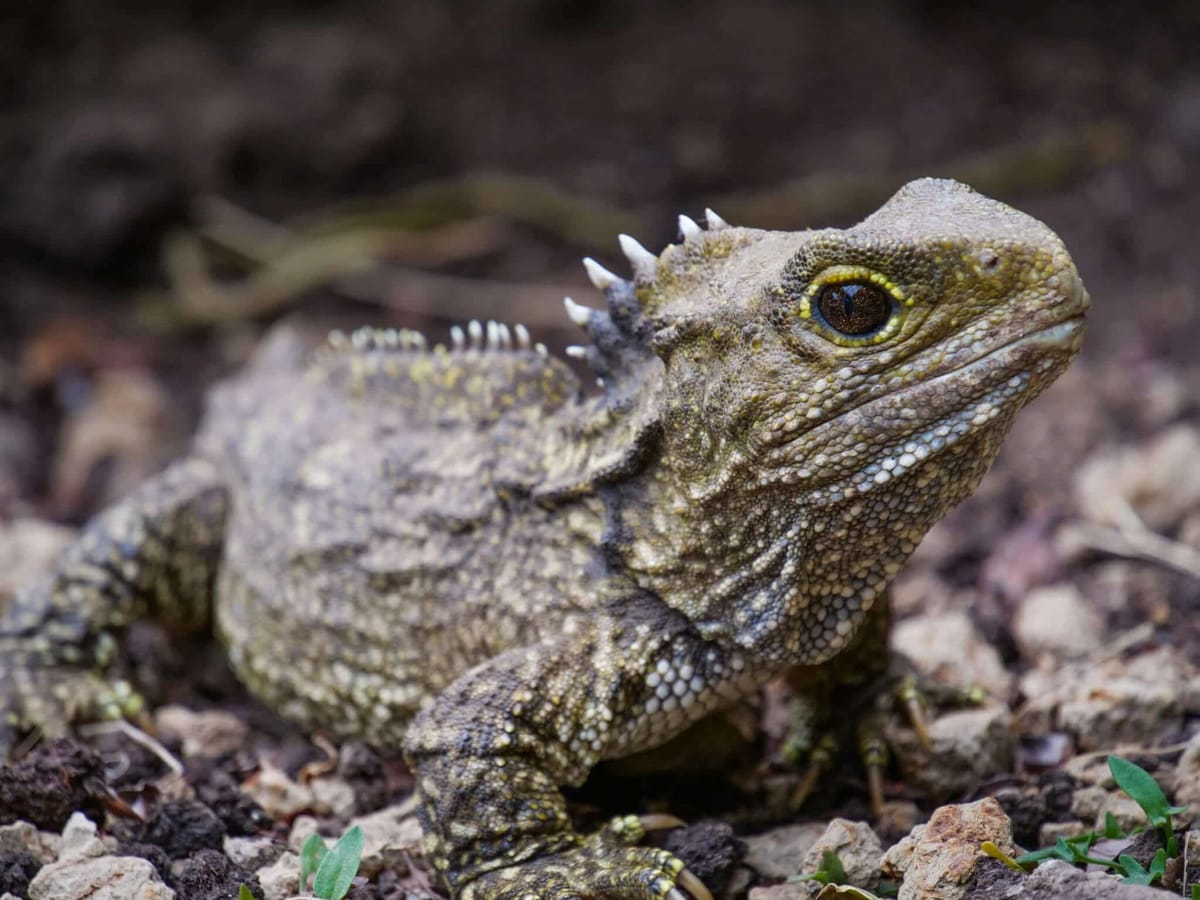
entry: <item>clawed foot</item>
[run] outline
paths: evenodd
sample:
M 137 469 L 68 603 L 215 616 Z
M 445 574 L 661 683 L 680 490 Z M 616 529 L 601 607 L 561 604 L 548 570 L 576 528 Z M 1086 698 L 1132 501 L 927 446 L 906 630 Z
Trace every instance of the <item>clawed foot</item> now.
M 979 689 L 950 687 L 917 674 L 901 663 L 886 675 L 868 686 L 860 686 L 854 691 L 856 695 L 836 716 L 830 712 L 835 698 L 818 696 L 820 692 L 812 683 L 798 688 L 793 710 L 793 725 L 780 753 L 792 765 L 804 765 L 804 771 L 791 799 L 793 807 L 801 807 L 824 775 L 835 767 L 841 745 L 836 734 L 848 724 L 853 726 L 859 756 L 866 772 L 872 815 L 878 820 L 884 813 L 884 776 L 891 755 L 884 736 L 886 723 L 902 713 L 924 750 L 932 750 L 928 723 L 930 708 L 949 709 L 978 705 L 984 697 Z M 821 690 L 830 690 L 828 685 L 820 685 Z
M 626 900 L 686 900 L 689 893 L 694 900 L 713 900 L 712 895 L 697 877 L 685 868 L 683 862 L 667 851 L 657 848 L 633 846 L 650 829 L 674 826 L 681 823 L 671 817 L 659 816 L 617 818 L 599 832 L 583 840 L 577 847 L 484 874 L 467 885 L 460 894 L 462 900 Z
M 134 718 L 142 712 L 145 703 L 128 682 L 121 680 L 109 681 L 97 672 L 67 665 L 43 666 L 24 666 L 0 653 L 0 758 L 6 755 L 23 736 L 32 732 L 42 736 L 53 737 L 65 734 L 75 722 L 94 720 Z

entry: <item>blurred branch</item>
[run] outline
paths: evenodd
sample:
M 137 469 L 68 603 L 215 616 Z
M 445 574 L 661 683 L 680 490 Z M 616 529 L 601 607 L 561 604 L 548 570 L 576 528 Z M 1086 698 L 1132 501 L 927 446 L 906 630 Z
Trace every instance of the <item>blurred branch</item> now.
M 219 198 L 205 198 L 199 205 L 200 225 L 195 233 L 171 237 L 164 248 L 164 263 L 174 302 L 145 297 L 144 321 L 160 327 L 184 327 L 250 319 L 272 314 L 310 291 L 325 288 L 356 300 L 419 314 L 456 318 L 478 317 L 485 308 L 531 325 L 561 325 L 557 304 L 565 289 L 546 284 L 499 284 L 420 270 L 478 258 L 501 249 L 509 221 L 540 228 L 566 243 L 587 250 L 609 247 L 618 232 L 652 233 L 650 212 L 625 213 L 534 178 L 492 173 L 473 173 L 424 184 L 388 197 L 350 202 L 285 226 L 262 219 Z M 1105 121 L 1087 127 L 952 162 L 941 171 L 992 195 L 1057 186 L 1075 176 L 1124 158 L 1133 140 L 1123 124 Z M 794 180 L 755 194 L 733 194 L 714 204 L 733 220 L 767 228 L 786 228 L 846 218 L 877 205 L 905 181 L 927 173 L 923 171 L 835 173 Z M 217 279 L 212 272 L 223 263 L 246 273 L 240 280 Z
M 421 184 L 393 196 L 351 202 L 336 208 L 311 221 L 296 224 L 296 231 L 328 232 L 366 226 L 409 231 L 422 230 L 452 221 L 483 216 L 496 216 L 546 231 L 568 244 L 587 249 L 609 249 L 618 233 L 639 231 L 648 217 L 623 211 L 583 195 L 564 190 L 542 179 L 501 173 L 477 172 Z
M 1188 545 L 1163 536 L 1143 526 L 1138 527 L 1125 524 L 1113 525 L 1082 521 L 1061 526 L 1059 539 L 1069 554 L 1079 548 L 1124 558 L 1136 559 L 1161 565 L 1200 580 L 1200 552 Z
M 1111 165 L 1128 155 L 1134 138 L 1123 122 L 1103 121 L 1070 131 L 1048 135 L 1039 140 L 993 150 L 937 167 L 937 174 L 962 181 L 987 195 L 1004 196 L 1017 191 L 1055 188 L 1085 172 Z M 930 166 L 904 171 L 824 173 L 793 180 L 753 194 L 737 193 L 715 201 L 713 206 L 735 224 L 745 223 L 762 228 L 787 229 L 846 219 L 877 207 L 904 182 L 931 174 Z
M 272 314 L 313 289 L 328 288 L 353 299 L 412 312 L 455 317 L 476 316 L 483 305 L 505 308 L 506 316 L 535 325 L 546 321 L 559 324 L 557 309 L 564 290 L 546 285 L 504 285 L 410 269 L 393 264 L 396 259 L 430 267 L 475 258 L 498 249 L 504 237 L 503 223 L 491 216 L 440 225 L 421 232 L 403 232 L 381 219 L 356 220 L 344 212 L 336 215 L 337 225 L 320 218 L 298 232 L 259 217 L 220 199 L 207 199 L 201 203 L 202 226 L 194 233 L 175 234 L 165 242 L 163 262 L 170 285 L 169 298 L 150 296 L 143 298 L 144 321 L 160 327 L 186 327 L 246 320 Z M 213 274 L 215 255 L 249 273 L 239 280 L 217 279 Z

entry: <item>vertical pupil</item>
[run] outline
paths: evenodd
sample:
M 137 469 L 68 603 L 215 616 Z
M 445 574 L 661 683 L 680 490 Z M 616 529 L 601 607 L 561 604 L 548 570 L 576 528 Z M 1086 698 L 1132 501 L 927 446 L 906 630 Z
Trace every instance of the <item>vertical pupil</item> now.
M 827 286 L 822 292 L 817 302 L 818 307 L 828 325 L 841 333 L 854 336 L 864 335 L 881 327 L 887 320 L 890 314 L 890 302 L 880 289 L 870 284 L 846 283 Z

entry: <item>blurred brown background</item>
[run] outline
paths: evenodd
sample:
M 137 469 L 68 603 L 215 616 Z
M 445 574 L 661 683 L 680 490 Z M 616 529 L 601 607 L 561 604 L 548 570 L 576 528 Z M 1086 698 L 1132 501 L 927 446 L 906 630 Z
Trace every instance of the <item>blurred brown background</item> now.
M 236 366 L 271 322 L 296 315 L 321 323 L 414 325 L 441 340 L 449 321 L 477 316 L 524 322 L 552 345 L 572 339 L 559 302 L 564 291 L 592 303 L 578 259 L 588 254 L 623 272 L 614 235 L 627 230 L 656 250 L 674 237 L 675 216 L 712 206 L 734 223 L 785 228 L 852 223 L 914 175 L 955 176 L 1044 219 L 1066 239 L 1095 298 L 1092 332 L 1073 398 L 1106 389 L 1127 412 L 1081 428 L 1077 444 L 1194 415 L 1197 309 L 1200 119 L 1200 5 L 1066 3 L 747 2 L 597 0 L 468 2 L 193 2 L 123 3 L 11 0 L 0 16 L 0 509 L 77 521 L 179 452 L 198 414 L 205 384 Z M 1036 446 L 1069 462 L 1071 446 L 1042 435 Z

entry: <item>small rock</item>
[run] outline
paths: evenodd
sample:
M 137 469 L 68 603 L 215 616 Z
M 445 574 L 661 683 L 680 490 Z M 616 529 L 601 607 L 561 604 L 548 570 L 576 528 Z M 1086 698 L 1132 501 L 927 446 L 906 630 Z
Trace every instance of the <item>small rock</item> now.
M 357 807 L 353 812 L 359 814 L 370 813 L 387 805 L 392 797 L 386 765 L 378 753 L 367 745 L 357 741 L 348 741 L 339 747 L 337 774 L 353 787 Z
M 1075 820 L 1063 822 L 1047 822 L 1042 824 L 1039 833 L 1038 847 L 1045 847 L 1054 846 L 1059 838 L 1069 839 L 1085 832 L 1087 828 L 1083 822 Z
M 188 900 L 224 900 L 238 896 L 240 887 L 244 884 L 257 900 L 262 900 L 262 891 L 255 878 L 247 871 L 236 865 L 218 850 L 204 849 L 185 859 L 178 860 L 172 864 L 172 881 L 182 897 Z
M 898 896 L 899 900 L 956 900 L 963 897 L 976 865 L 987 858 L 979 848 L 983 841 L 993 841 L 1002 851 L 1015 856 L 1020 852 L 1013 843 L 1010 821 L 997 800 L 989 797 L 974 803 L 944 806 L 936 809 L 918 837 L 914 837 L 911 853 L 889 854 L 887 859 L 889 871 L 895 871 L 896 863 L 908 857 Z
M 295 853 L 285 852 L 271 865 L 257 870 L 256 874 L 264 895 L 264 900 L 284 900 L 298 893 L 300 865 L 299 858 Z
M 335 775 L 327 775 L 312 779 L 308 785 L 312 793 L 314 810 L 323 815 L 329 815 L 342 820 L 347 819 L 355 813 L 357 800 L 354 788 L 344 779 Z
M 102 368 L 95 373 L 88 403 L 64 421 L 51 481 L 52 487 L 51 507 L 59 511 L 99 508 L 114 503 L 158 471 L 170 460 L 178 445 L 181 432 L 177 407 L 155 377 L 147 371 L 135 368 Z
M 312 809 L 314 801 L 311 789 L 291 779 L 286 772 L 267 760 L 263 760 L 259 772 L 243 784 L 243 790 L 273 819 L 292 820 L 299 812 Z
M 728 824 L 711 819 L 699 821 L 685 827 L 672 829 L 665 836 L 662 843 L 663 848 L 677 857 L 715 896 L 724 893 L 737 866 L 746 854 L 746 844 L 733 835 L 733 829 Z
M 748 900 L 809 900 L 812 896 L 810 882 L 784 882 L 773 885 L 754 887 L 749 891 Z
M 809 849 L 801 866 L 801 873 L 806 874 L 819 871 L 825 853 L 832 852 L 837 855 L 845 871 L 847 884 L 873 891 L 879 884 L 882 849 L 880 840 L 868 824 L 835 817 Z
M 1079 788 L 1073 792 L 1070 810 L 1071 814 L 1082 821 L 1094 821 L 1109 798 L 1109 791 L 1096 783 Z
M 1081 694 L 1059 706 L 1059 723 L 1061 728 L 1073 734 L 1079 750 L 1090 751 L 1122 744 L 1154 739 L 1165 731 L 1177 729 L 1182 722 L 1182 712 L 1175 689 L 1168 681 L 1149 682 L 1128 678 L 1115 678 L 1105 684 L 1103 689 Z
M 1049 860 L 1040 865 L 1020 882 L 1020 899 L 1025 900 L 1132 900 L 1162 900 L 1166 896 L 1162 890 L 1144 886 L 1124 884 L 1114 876 L 1101 872 L 1083 871 L 1061 860 Z M 980 900 L 997 896 L 993 893 L 986 895 L 977 895 Z
M 319 822 L 315 817 L 307 815 L 296 816 L 292 823 L 287 842 L 287 848 L 296 853 L 299 853 L 303 845 L 311 835 L 319 833 Z
M 1073 757 L 1067 760 L 1062 769 L 1079 785 L 1100 787 L 1106 790 L 1112 789 L 1116 786 L 1106 759 L 1108 754 L 1086 754 Z
M 225 827 L 214 813 L 205 805 L 197 801 L 174 800 L 164 803 L 157 813 L 144 827 L 141 840 L 159 846 L 173 859 L 184 858 L 201 849 L 216 849 L 221 847 L 225 836 Z
M 219 710 L 194 711 L 180 705 L 168 705 L 155 712 L 155 724 L 163 734 L 177 737 L 181 741 L 183 756 L 188 757 L 204 756 L 214 757 L 237 752 L 245 747 L 249 733 L 247 726 L 236 715 Z
M 1025 846 L 1042 846 L 1037 841 L 1038 830 L 1043 822 L 1048 818 L 1047 801 L 1042 789 L 1029 785 L 1010 784 L 998 787 L 992 795 L 999 802 L 1011 821 L 1015 843 Z
M 922 817 L 921 809 L 913 802 L 906 800 L 886 800 L 875 827 L 878 834 L 884 837 L 893 836 L 899 837 L 910 833 Z
M 56 835 L 53 845 L 46 838 L 51 835 L 45 835 L 29 822 L 19 821 L 5 826 L 0 826 L 0 856 L 22 852 L 27 853 L 36 858 L 43 864 L 51 862 L 57 857 L 59 841 Z
M 743 838 L 747 846 L 747 853 L 743 862 L 765 879 L 773 880 L 786 878 L 801 873 L 801 865 L 809 849 L 825 831 L 823 823 L 804 823 L 776 828 L 759 835 Z
M 1194 463 L 1200 456 L 1200 431 L 1190 425 L 1179 424 L 1164 430 L 1145 444 L 1134 447 L 1121 447 L 1092 453 L 1078 469 L 1074 485 L 1077 503 L 1085 516 L 1100 523 L 1118 525 L 1128 522 L 1130 508 L 1151 530 L 1163 532 L 1172 530 L 1184 515 L 1200 506 L 1200 471 Z
M 964 611 L 955 610 L 947 612 L 914 616 L 895 624 L 890 637 L 892 649 L 907 657 L 921 673 L 948 684 L 966 686 L 977 685 L 993 698 L 1006 699 L 1011 691 L 1013 677 L 1003 663 L 996 649 L 981 636 Z
M 134 857 L 103 856 L 99 857 L 71 856 L 43 867 L 29 884 L 29 900 L 133 900 L 174 900 L 176 893 L 161 881 L 153 865 L 146 860 Z
M 885 736 L 894 750 L 906 781 L 920 787 L 936 800 L 957 796 L 970 792 L 988 777 L 1010 769 L 1016 745 L 1012 714 L 1005 705 L 992 704 L 981 708 L 957 710 L 939 716 L 928 726 L 933 750 L 925 751 L 910 728 L 900 723 L 889 723 L 885 728 Z
M 716 896 L 717 900 L 732 900 L 745 897 L 752 884 L 757 880 L 754 872 L 744 865 L 738 865 L 733 869 L 723 890 Z
M 1014 638 L 1023 657 L 1033 662 L 1046 655 L 1056 658 L 1072 658 L 1085 656 L 1100 646 L 1105 638 L 1104 622 L 1100 614 L 1074 584 L 1064 583 L 1033 589 L 1026 594 L 1016 611 L 1012 627 Z
M 1174 777 L 1176 788 L 1174 800 L 1177 806 L 1186 806 L 1193 819 L 1193 823 L 1200 822 L 1200 730 L 1190 739 L 1175 768 Z
M 239 867 L 252 871 L 265 867 L 276 861 L 286 848 L 282 844 L 270 837 L 253 837 L 227 836 L 223 842 L 223 850 L 232 862 Z
M 72 529 L 34 519 L 22 518 L 0 523 L 0 611 L 6 607 L 7 601 L 17 590 L 49 570 L 65 548 L 74 538 L 76 532 Z
M 1147 825 L 1145 813 L 1137 803 L 1131 798 L 1122 793 L 1114 792 L 1107 794 L 1105 801 L 1097 812 L 1094 827 L 1098 830 L 1103 831 L 1107 814 L 1111 814 L 1116 820 L 1123 833 L 1129 833 L 1137 829 L 1143 828 Z
M 246 793 L 242 791 L 240 784 L 231 773 L 205 764 L 213 758 L 193 757 L 188 759 L 188 777 L 195 781 L 196 789 L 192 796 L 173 797 L 176 799 L 198 799 L 211 809 L 224 825 L 228 834 L 235 836 L 253 836 L 271 826 L 272 822 L 258 804 Z M 164 795 L 169 795 L 165 788 Z
M 0 891 L 3 891 L 5 896 L 10 896 L 14 892 L 22 896 L 27 896 L 29 883 L 44 866 L 37 858 L 25 851 L 0 851 Z
M 910 833 L 891 846 L 884 854 L 881 861 L 882 874 L 893 880 L 901 881 L 912 859 L 913 853 L 922 840 L 926 826 L 924 823 L 916 825 L 911 829 Z
M 99 857 L 107 854 L 107 848 L 97 835 L 97 825 L 80 812 L 74 812 L 64 827 L 58 859 L 67 860 L 77 857 Z
M 40 744 L 19 761 L 0 765 L 0 823 L 8 823 L 21 818 L 41 828 L 60 831 L 74 812 L 81 811 L 102 819 L 104 812 L 94 785 L 105 783 L 105 772 L 103 760 L 95 749 L 68 739 L 55 739 Z
M 359 873 L 372 878 L 385 868 L 407 871 L 405 855 L 416 851 L 422 839 L 422 831 L 411 804 L 398 804 L 350 821 L 347 828 L 357 825 L 363 829 L 364 843 Z
M 1054 672 L 1034 670 L 1022 678 L 1022 692 L 1031 699 L 1021 708 L 1019 724 L 1023 734 L 1039 734 L 1058 729 L 1070 733 L 1080 751 L 1105 749 L 1124 744 L 1144 745 L 1167 733 L 1175 732 L 1182 726 L 1184 710 L 1179 689 L 1196 676 L 1196 667 L 1172 647 L 1162 647 L 1127 659 L 1113 658 L 1097 664 L 1083 661 L 1066 665 Z

